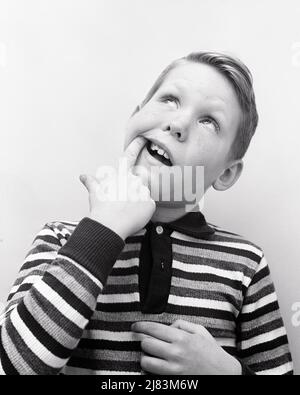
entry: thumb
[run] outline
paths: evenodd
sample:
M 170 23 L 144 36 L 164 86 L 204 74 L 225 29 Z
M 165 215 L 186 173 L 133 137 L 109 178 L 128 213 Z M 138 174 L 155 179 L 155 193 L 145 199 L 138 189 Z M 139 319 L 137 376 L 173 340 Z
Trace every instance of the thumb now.
M 80 175 L 79 179 L 89 192 L 91 192 L 98 186 L 98 182 L 96 178 L 90 175 Z
M 144 137 L 138 136 L 129 144 L 125 150 L 123 155 L 127 160 L 127 164 L 129 169 L 130 169 L 134 166 L 139 155 L 145 145 L 147 141 Z

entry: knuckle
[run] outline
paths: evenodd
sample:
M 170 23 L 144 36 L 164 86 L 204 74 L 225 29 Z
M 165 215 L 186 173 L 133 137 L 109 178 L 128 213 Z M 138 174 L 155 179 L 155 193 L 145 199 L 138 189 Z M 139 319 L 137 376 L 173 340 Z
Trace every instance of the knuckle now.
M 142 339 L 141 343 L 141 347 L 144 351 L 145 350 L 149 348 L 149 340 L 144 338 L 145 339 Z
M 182 368 L 180 364 L 172 364 L 171 368 L 170 366 L 171 374 L 174 375 L 181 375 L 183 372 Z
M 181 319 L 176 319 L 176 322 L 175 320 L 174 325 L 179 325 L 183 323 L 184 321 Z
M 178 341 L 181 342 L 185 342 L 187 339 L 189 335 L 189 333 L 185 331 L 182 330 L 178 335 Z
M 180 360 L 182 358 L 183 354 L 182 348 L 178 347 L 174 347 L 173 351 L 172 352 L 172 356 L 174 359 L 175 360 Z

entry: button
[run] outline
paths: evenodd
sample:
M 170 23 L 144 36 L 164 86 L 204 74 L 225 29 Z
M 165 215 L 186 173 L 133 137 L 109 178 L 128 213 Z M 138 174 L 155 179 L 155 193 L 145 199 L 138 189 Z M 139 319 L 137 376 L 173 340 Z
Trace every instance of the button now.
M 156 229 L 157 234 L 159 234 L 159 235 L 163 233 L 163 231 L 164 231 L 162 226 L 157 226 Z
M 164 262 L 161 262 L 161 269 L 164 270 Z

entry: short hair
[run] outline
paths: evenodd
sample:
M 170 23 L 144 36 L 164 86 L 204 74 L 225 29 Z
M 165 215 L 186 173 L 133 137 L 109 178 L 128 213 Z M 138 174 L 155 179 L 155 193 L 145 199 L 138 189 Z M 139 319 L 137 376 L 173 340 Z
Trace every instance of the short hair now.
M 160 87 L 163 82 L 170 71 L 178 66 L 187 62 L 191 62 L 205 64 L 209 65 L 213 67 L 226 77 L 233 87 L 236 93 L 242 112 L 242 119 L 231 148 L 230 155 L 231 159 L 235 160 L 240 159 L 245 155 L 258 124 L 258 113 L 257 113 L 252 74 L 245 64 L 238 58 L 223 53 L 213 52 L 201 51 L 199 52 L 194 52 L 185 57 L 175 60 L 165 68 L 159 76 L 141 104 L 141 108 L 149 101 Z

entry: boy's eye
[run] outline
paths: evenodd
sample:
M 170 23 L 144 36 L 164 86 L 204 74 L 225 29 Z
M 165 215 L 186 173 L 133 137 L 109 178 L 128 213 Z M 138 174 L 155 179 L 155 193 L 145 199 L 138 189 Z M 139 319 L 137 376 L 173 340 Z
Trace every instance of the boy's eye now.
M 161 97 L 160 101 L 166 103 L 174 103 L 178 104 L 178 100 L 175 96 L 171 95 L 166 95 L 162 97 Z
M 203 118 L 199 120 L 199 124 L 200 123 L 204 125 L 212 128 L 216 130 L 214 131 L 219 131 L 220 129 L 219 125 L 213 118 L 207 117 L 205 118 Z

